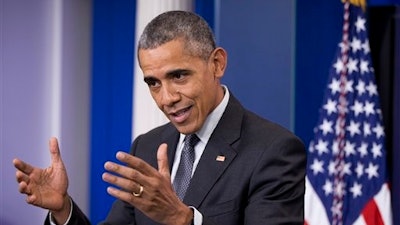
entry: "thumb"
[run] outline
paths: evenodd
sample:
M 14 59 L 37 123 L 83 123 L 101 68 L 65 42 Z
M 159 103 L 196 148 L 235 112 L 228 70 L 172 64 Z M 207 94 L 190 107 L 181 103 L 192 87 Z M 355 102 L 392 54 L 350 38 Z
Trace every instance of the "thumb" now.
M 170 173 L 168 160 L 167 151 L 167 144 L 164 143 L 159 146 L 157 153 L 158 171 L 163 175 L 161 176 L 167 177 L 170 181 Z
M 51 160 L 52 164 L 62 163 L 62 159 L 61 159 L 59 147 L 57 138 L 53 137 L 49 139 L 49 148 L 51 156 Z

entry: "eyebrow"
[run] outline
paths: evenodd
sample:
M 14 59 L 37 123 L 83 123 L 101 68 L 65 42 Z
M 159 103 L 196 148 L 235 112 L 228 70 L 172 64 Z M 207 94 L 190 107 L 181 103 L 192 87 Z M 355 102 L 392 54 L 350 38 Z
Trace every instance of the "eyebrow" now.
M 169 78 L 171 78 L 177 75 L 182 74 L 191 74 L 192 72 L 192 70 L 188 69 L 176 69 L 169 71 L 166 73 L 166 77 Z M 151 82 L 159 81 L 160 80 L 152 75 L 150 75 L 143 78 L 144 82 L 148 83 Z
M 192 70 L 186 69 L 177 69 L 169 71 L 168 71 L 166 76 L 169 77 L 173 77 L 179 74 L 191 74 L 192 72 Z

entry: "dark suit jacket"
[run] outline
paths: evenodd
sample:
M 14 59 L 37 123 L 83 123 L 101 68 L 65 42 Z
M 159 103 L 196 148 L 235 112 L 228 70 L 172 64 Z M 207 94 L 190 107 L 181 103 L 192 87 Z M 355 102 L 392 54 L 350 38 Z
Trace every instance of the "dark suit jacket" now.
M 278 125 L 264 119 L 243 108 L 239 102 L 231 95 L 228 105 L 222 117 L 210 138 L 196 169 L 184 199 L 185 203 L 198 209 L 203 215 L 203 224 L 230 225 L 264 225 L 303 224 L 304 197 L 305 187 L 304 179 L 305 175 L 306 157 L 304 146 L 300 140 L 290 132 Z M 153 166 L 157 167 L 156 153 L 159 145 L 165 142 L 169 147 L 169 159 L 174 159 L 175 151 L 179 137 L 179 133 L 173 125 L 169 123 L 136 138 L 132 146 L 131 153 L 143 159 Z M 103 224 L 118 225 L 127 224 L 138 225 L 153 225 L 157 224 L 130 205 L 117 199 Z M 89 222 L 83 215 L 75 204 L 71 224 L 89 224 Z M 225 156 L 225 160 L 221 162 L 215 159 L 219 156 Z M 172 160 L 170 160 L 170 168 L 172 168 Z

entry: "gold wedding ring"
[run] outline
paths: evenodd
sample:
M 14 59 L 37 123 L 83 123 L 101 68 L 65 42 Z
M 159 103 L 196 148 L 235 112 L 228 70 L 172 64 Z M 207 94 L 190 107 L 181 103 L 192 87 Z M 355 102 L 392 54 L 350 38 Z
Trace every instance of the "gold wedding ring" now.
M 135 193 L 134 191 L 132 192 L 133 196 L 138 197 L 140 197 L 142 194 L 144 190 L 144 188 L 141 184 L 139 188 L 139 193 Z

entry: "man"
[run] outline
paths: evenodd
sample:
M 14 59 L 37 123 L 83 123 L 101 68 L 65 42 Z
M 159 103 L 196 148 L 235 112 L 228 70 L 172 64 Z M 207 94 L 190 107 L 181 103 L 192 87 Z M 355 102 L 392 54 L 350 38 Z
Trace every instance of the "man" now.
M 287 130 L 246 110 L 220 81 L 227 66 L 227 54 L 223 48 L 217 47 L 211 30 L 202 18 L 190 12 L 172 11 L 159 15 L 148 24 L 139 40 L 138 51 L 139 63 L 152 96 L 158 106 L 168 118 L 170 122 L 136 138 L 129 154 L 118 152 L 117 157 L 121 164 L 106 161 L 103 180 L 119 188 L 109 187 L 106 192 L 117 198 L 103 224 L 134 224 L 138 225 L 165 224 L 220 224 L 232 225 L 247 224 L 252 225 L 263 224 L 303 224 L 303 209 L 305 162 L 305 149 L 300 140 Z M 68 181 L 56 139 L 52 137 L 50 141 L 51 165 L 48 169 L 36 168 L 16 158 L 13 163 L 17 169 L 16 177 L 19 184 L 19 191 L 27 195 L 27 202 L 51 211 L 45 223 L 62 224 L 91 224 L 67 193 Z M 191 163 L 183 157 L 193 152 Z M 191 145 L 186 143 L 189 136 L 195 140 Z M 188 174 L 190 183 L 184 182 Z

